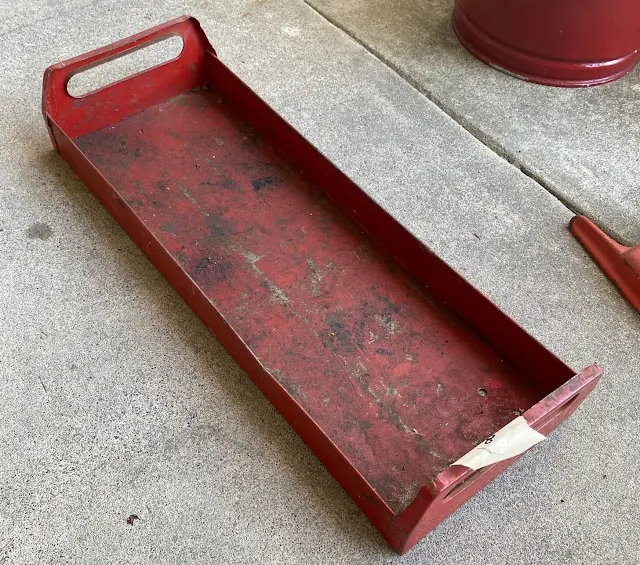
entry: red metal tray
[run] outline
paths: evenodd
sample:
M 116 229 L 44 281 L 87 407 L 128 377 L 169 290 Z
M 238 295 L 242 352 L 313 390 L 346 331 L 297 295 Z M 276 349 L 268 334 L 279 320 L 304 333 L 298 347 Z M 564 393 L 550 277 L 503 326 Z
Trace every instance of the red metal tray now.
M 541 437 L 570 415 L 596 384 L 602 372 L 596 365 L 577 374 L 542 346 L 394 220 L 246 86 L 217 57 L 196 20 L 185 17 L 47 69 L 44 79 L 43 110 L 54 146 L 326 466 L 396 551 L 403 553 L 510 464 L 515 457 Z M 72 74 L 171 35 L 181 36 L 185 46 L 177 58 L 82 97 L 72 98 L 65 88 Z

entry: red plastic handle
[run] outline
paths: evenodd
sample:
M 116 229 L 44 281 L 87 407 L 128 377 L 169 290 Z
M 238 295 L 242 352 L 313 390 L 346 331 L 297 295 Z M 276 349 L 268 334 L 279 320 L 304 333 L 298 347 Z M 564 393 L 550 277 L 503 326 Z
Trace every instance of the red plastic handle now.
M 605 273 L 615 284 L 640 315 L 640 246 L 630 247 L 623 246 L 606 234 L 592 221 L 584 216 L 574 216 L 571 221 L 570 226 L 571 231 L 585 249 Z
M 189 82 L 197 82 L 200 75 L 195 76 L 201 68 L 205 52 L 215 53 L 196 19 L 189 16 L 183 16 L 119 41 L 49 67 L 44 74 L 43 85 L 43 112 L 46 119 L 52 119 L 64 129 L 73 124 L 66 120 L 70 114 L 74 114 L 74 121 L 81 124 L 88 121 L 91 116 L 84 114 L 118 106 L 121 116 L 129 112 L 126 90 L 136 92 L 139 96 L 144 96 L 145 90 L 158 89 L 162 92 L 162 82 L 187 88 Z M 67 84 L 73 75 L 111 60 L 119 58 L 171 36 L 180 36 L 183 41 L 183 48 L 178 57 L 77 98 L 70 95 L 67 90 Z M 75 125 L 74 127 L 84 131 L 92 128 Z M 122 89 L 125 82 L 127 89 Z

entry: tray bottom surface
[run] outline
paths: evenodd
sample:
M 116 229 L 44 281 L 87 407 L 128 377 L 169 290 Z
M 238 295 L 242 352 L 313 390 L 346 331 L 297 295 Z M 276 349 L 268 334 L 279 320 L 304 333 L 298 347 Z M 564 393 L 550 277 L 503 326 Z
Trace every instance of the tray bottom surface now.
M 264 366 L 306 410 L 396 513 L 412 502 L 419 489 L 458 458 L 544 396 L 461 320 L 411 282 L 404 269 L 321 191 L 312 185 L 233 110 L 233 106 L 213 89 L 183 94 L 74 141 L 108 180 L 149 231 L 160 240 L 241 337 Z

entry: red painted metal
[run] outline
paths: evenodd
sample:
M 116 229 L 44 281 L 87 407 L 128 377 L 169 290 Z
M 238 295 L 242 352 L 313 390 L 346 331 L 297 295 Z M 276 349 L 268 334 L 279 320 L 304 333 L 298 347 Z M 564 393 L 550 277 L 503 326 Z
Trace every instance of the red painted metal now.
M 640 246 L 627 247 L 620 244 L 607 235 L 590 220 L 583 216 L 576 216 L 571 220 L 570 229 L 574 235 L 601 268 L 616 285 L 622 293 L 640 315 Z
M 257 384 L 397 551 L 403 552 L 504 469 L 510 461 L 473 473 L 452 463 L 521 413 L 531 426 L 546 433 L 566 418 L 595 386 L 602 372 L 597 365 L 575 374 L 403 228 L 259 98 L 219 60 L 195 20 L 186 17 L 48 69 L 44 77 L 43 110 L 55 146 L 91 190 Z M 170 34 L 182 36 L 186 46 L 179 58 L 80 98 L 70 98 L 65 87 L 72 73 Z
M 526 80 L 546 85 L 572 87 L 602 84 L 622 77 L 635 66 L 640 56 L 640 2 L 633 0 L 541 0 L 527 2 L 520 0 L 456 0 L 454 11 L 454 28 L 460 40 L 469 51 L 482 61 Z

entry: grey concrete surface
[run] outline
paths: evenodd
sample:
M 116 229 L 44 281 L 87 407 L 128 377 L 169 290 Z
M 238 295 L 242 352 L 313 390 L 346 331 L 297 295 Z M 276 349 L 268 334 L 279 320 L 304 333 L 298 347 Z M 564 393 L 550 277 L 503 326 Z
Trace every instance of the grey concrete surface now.
M 458 42 L 451 25 L 452 0 L 308 0 L 309 4 L 356 38 L 394 68 L 471 132 L 543 185 L 574 210 L 587 214 L 624 243 L 640 243 L 640 167 L 637 160 L 640 147 L 640 69 L 616 83 L 588 89 L 553 89 L 516 80 L 476 60 Z
M 566 564 L 638 564 L 640 494 L 636 487 L 640 356 L 637 345 L 640 320 L 565 230 L 571 212 L 537 183 L 491 151 L 396 74 L 299 0 L 151 1 L 141 6 L 122 1 L 12 3 L 2 0 L 5 55 L 0 62 L 0 294 L 0 564 L 115 563 L 295 563 Z M 552 350 L 577 368 L 600 360 L 608 375 L 583 407 L 545 443 L 534 449 L 403 558 L 395 556 L 326 471 L 50 147 L 40 113 L 40 83 L 45 67 L 186 12 L 198 16 L 221 58 L 378 201 Z

